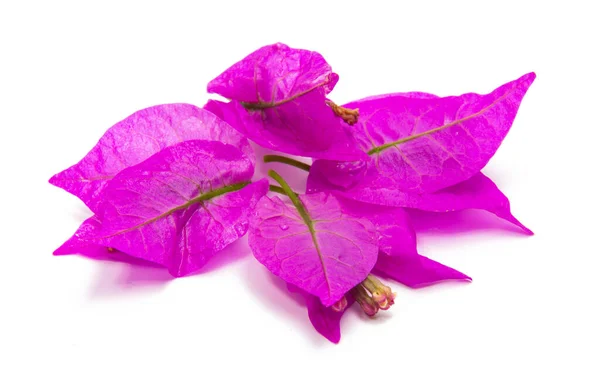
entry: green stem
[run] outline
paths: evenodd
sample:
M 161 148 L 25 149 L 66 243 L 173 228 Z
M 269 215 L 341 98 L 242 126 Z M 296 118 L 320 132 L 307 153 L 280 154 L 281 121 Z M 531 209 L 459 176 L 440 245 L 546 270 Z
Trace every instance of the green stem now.
M 272 193 L 273 192 L 277 193 L 288 196 L 287 195 L 284 189 L 278 186 L 273 185 L 269 185 L 269 189 Z
M 265 155 L 262 160 L 266 163 L 275 162 L 287 164 L 303 170 L 308 172 L 309 171 L 311 166 L 307 164 L 297 160 L 283 156 L 277 155 Z
M 307 212 L 303 204 L 300 200 L 298 196 L 290 187 L 287 183 L 278 173 L 273 170 L 269 170 L 268 175 L 280 184 L 281 187 L 284 192 L 290 199 L 307 225 L 310 227 L 312 226 L 312 221 Z

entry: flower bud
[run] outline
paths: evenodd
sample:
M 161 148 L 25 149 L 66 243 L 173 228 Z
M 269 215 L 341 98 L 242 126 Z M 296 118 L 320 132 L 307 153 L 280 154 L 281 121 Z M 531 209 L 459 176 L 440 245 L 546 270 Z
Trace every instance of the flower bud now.
M 391 288 L 385 285 L 375 277 L 372 275 L 368 275 L 368 277 L 359 285 L 352 290 L 352 293 L 361 306 L 364 312 L 370 316 L 375 315 L 379 309 L 384 310 L 388 310 L 394 303 L 396 294 L 391 291 Z
M 331 306 L 331 309 L 337 312 L 341 312 L 345 310 L 348 305 L 347 299 L 346 296 L 343 296 L 342 298 Z
M 379 307 L 376 302 L 372 299 L 361 285 L 359 285 L 352 290 L 352 295 L 353 293 L 355 299 L 359 304 L 364 312 L 371 317 L 375 316 L 379 309 Z

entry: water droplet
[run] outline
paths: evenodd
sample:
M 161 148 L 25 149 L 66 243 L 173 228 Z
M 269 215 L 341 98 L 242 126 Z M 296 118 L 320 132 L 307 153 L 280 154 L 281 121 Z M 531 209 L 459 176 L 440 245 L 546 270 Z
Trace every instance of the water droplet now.
M 280 230 L 284 230 L 284 231 L 288 229 L 289 227 L 289 226 L 285 224 L 281 224 L 279 227 L 282 229 Z

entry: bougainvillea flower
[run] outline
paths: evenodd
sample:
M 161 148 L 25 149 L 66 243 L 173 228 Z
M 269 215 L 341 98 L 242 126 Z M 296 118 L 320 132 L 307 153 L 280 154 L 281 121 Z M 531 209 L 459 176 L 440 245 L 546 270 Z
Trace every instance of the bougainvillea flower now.
M 280 177 L 272 172 L 268 173 L 279 182 L 293 205 L 287 205 L 277 197 L 263 197 L 256 207 L 256 213 L 252 218 L 249 233 L 249 244 L 256 258 L 273 273 L 286 281 L 291 292 L 303 294 L 311 322 L 317 331 L 333 342 L 338 342 L 340 337 L 339 321 L 346 307 L 356 301 L 368 315 L 373 316 L 381 309 L 386 310 L 394 303 L 395 294 L 372 274 L 391 278 L 410 287 L 417 288 L 448 280 L 459 280 L 470 281 L 469 276 L 420 255 L 417 251 L 415 233 L 404 209 L 362 203 L 324 193 L 305 195 L 294 194 Z M 365 264 L 365 238 L 368 243 L 370 238 L 371 246 L 377 246 L 376 264 Z M 377 241 L 364 235 L 364 228 L 375 228 Z M 336 287 L 335 296 L 331 295 L 330 286 Z M 352 283 L 345 283 L 352 276 Z M 361 274 L 355 274 L 359 266 Z
M 255 213 L 251 219 L 248 242 L 256 259 L 264 265 L 275 275 L 305 291 L 318 297 L 325 306 L 331 306 L 342 298 L 344 294 L 364 280 L 375 264 L 378 251 L 376 233 L 372 224 L 367 220 L 342 213 L 339 202 L 333 195 L 326 193 L 295 196 L 293 205 L 286 204 L 278 197 L 264 197 L 257 203 Z
M 181 276 L 200 269 L 209 258 L 245 234 L 248 228 L 250 214 L 257 202 L 269 190 L 266 179 L 251 183 L 254 168 L 251 160 L 235 147 L 213 141 L 191 140 L 168 147 L 140 163 L 118 173 L 105 187 L 96 217 L 86 221 L 74 236 L 55 253 L 76 252 L 90 244 L 116 249 L 128 255 L 165 266 L 173 276 Z
M 379 252 L 376 264 L 372 270 L 372 274 L 391 279 L 413 288 L 418 288 L 449 280 L 463 281 L 470 282 L 471 278 L 458 271 L 421 255 L 417 252 L 415 232 L 410 223 L 410 219 L 404 209 L 400 208 L 387 207 L 352 201 L 342 198 L 338 198 L 343 211 L 351 215 L 368 219 L 375 225 L 379 240 Z M 292 292 L 301 294 L 305 300 L 310 321 L 318 332 L 332 342 L 337 343 L 340 339 L 340 322 L 346 306 L 326 307 L 314 296 L 288 283 L 288 289 Z M 375 306 L 368 301 L 358 302 L 368 315 L 374 315 L 380 307 Z M 355 303 L 355 291 L 351 291 L 344 296 L 348 307 Z
M 319 160 L 312 164 L 307 184 L 307 193 L 312 193 L 326 191 L 335 191 L 337 195 L 358 201 L 387 206 L 411 208 L 427 211 L 442 212 L 457 211 L 467 209 L 478 209 L 485 210 L 519 227 L 528 235 L 533 235 L 532 231 L 525 226 L 511 213 L 509 200 L 490 179 L 480 172 L 468 180 L 432 193 L 423 193 L 405 192 L 391 188 L 373 188 L 368 185 L 359 184 L 346 190 L 329 182 L 330 178 L 323 175 L 330 170 L 330 164 Z
M 344 107 L 360 109 L 361 117 L 353 132 L 361 148 L 371 156 L 371 161 L 328 165 L 329 172 L 325 175 L 331 183 L 346 188 L 360 183 L 361 187 L 395 189 L 407 192 L 423 193 L 434 192 L 466 180 L 478 173 L 487 163 L 497 150 L 512 124 L 522 99 L 535 78 L 535 73 L 530 73 L 500 87 L 486 95 L 470 94 L 440 98 L 430 94 L 416 93 L 384 95 L 349 103 Z
M 94 213 L 98 209 L 94 204 L 106 185 L 117 173 L 130 166 L 136 165 L 164 148 L 183 141 L 196 139 L 220 141 L 235 146 L 254 160 L 252 149 L 246 139 L 230 126 L 212 113 L 189 104 L 167 104 L 146 108 L 135 113 L 111 127 L 85 157 L 76 164 L 52 177 L 49 182 L 79 197 Z
M 346 122 L 355 123 L 357 112 L 338 107 L 326 97 L 336 84 L 338 77 L 320 54 L 310 51 L 291 48 L 282 44 L 274 44 L 259 49 L 232 66 L 208 84 L 207 89 L 208 93 L 217 93 L 231 100 L 230 104 L 211 100 L 205 107 L 219 116 L 250 139 L 262 146 L 295 155 L 336 160 L 355 160 L 365 157 L 350 132 L 350 127 Z
M 303 297 L 310 321 L 318 332 L 336 344 L 341 338 L 340 323 L 344 312 L 356 303 L 370 318 L 396 302 L 396 293 L 379 278 L 394 280 L 413 289 L 449 280 L 472 281 L 467 275 L 419 254 L 413 224 L 431 213 L 483 208 L 532 234 L 511 214 L 509 201 L 481 171 L 503 141 L 536 74 L 529 73 L 485 95 L 470 93 L 459 96 L 441 97 L 420 92 L 402 93 L 374 96 L 339 106 L 327 97 L 340 78 L 319 53 L 289 47 L 279 43 L 260 48 L 224 71 L 207 85 L 207 91 L 228 98 L 227 102 L 209 100 L 203 109 L 187 104 L 167 104 L 140 110 L 110 128 L 91 151 L 77 164 L 52 177 L 49 182 L 79 197 L 94 213 L 54 254 L 84 254 L 90 257 L 164 266 L 176 278 L 199 270 L 214 255 L 249 232 L 248 243 L 256 259 L 275 275 L 286 281 L 289 291 Z M 264 163 L 281 162 L 309 172 L 306 194 L 296 194 L 276 171 L 267 172 L 280 186 L 270 185 L 265 178 L 252 183 L 256 159 L 248 140 L 280 152 L 314 159 L 312 165 L 277 154 L 265 155 Z M 266 196 L 268 190 L 287 196 Z

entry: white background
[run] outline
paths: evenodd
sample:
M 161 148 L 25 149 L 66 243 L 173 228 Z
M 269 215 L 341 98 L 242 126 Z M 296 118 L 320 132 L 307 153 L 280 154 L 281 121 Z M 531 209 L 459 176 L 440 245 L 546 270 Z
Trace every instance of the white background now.
M 165 2 L 2 1 L 0 8 L 0 139 L 1 147 L 0 384 L 92 384 L 319 383 L 478 384 L 599 384 L 598 283 L 599 268 L 598 181 L 599 98 L 598 15 L 589 1 L 405 2 L 251 1 Z M 525 98 L 509 136 L 485 170 L 512 200 L 514 214 L 537 233 L 527 238 L 492 216 L 485 216 L 484 227 L 472 228 L 467 214 L 454 216 L 462 223 L 451 232 L 429 231 L 419 236 L 420 252 L 473 276 L 472 284 L 446 284 L 416 291 L 391 283 L 398 294 L 397 305 L 373 321 L 353 310 L 343 319 L 341 344 L 333 345 L 312 330 L 304 309 L 249 253 L 243 241 L 227 250 L 222 260 L 211 263 L 205 273 L 173 281 L 164 270 L 91 260 L 79 256 L 53 257 L 50 253 L 70 236 L 90 212 L 78 199 L 47 183 L 48 178 L 82 158 L 108 127 L 141 108 L 162 103 L 183 102 L 204 105 L 206 83 L 231 64 L 260 46 L 277 42 L 321 52 L 342 78 L 331 96 L 338 104 L 373 94 L 419 90 L 444 96 L 469 92 L 485 93 L 532 70 L 539 76 Z

